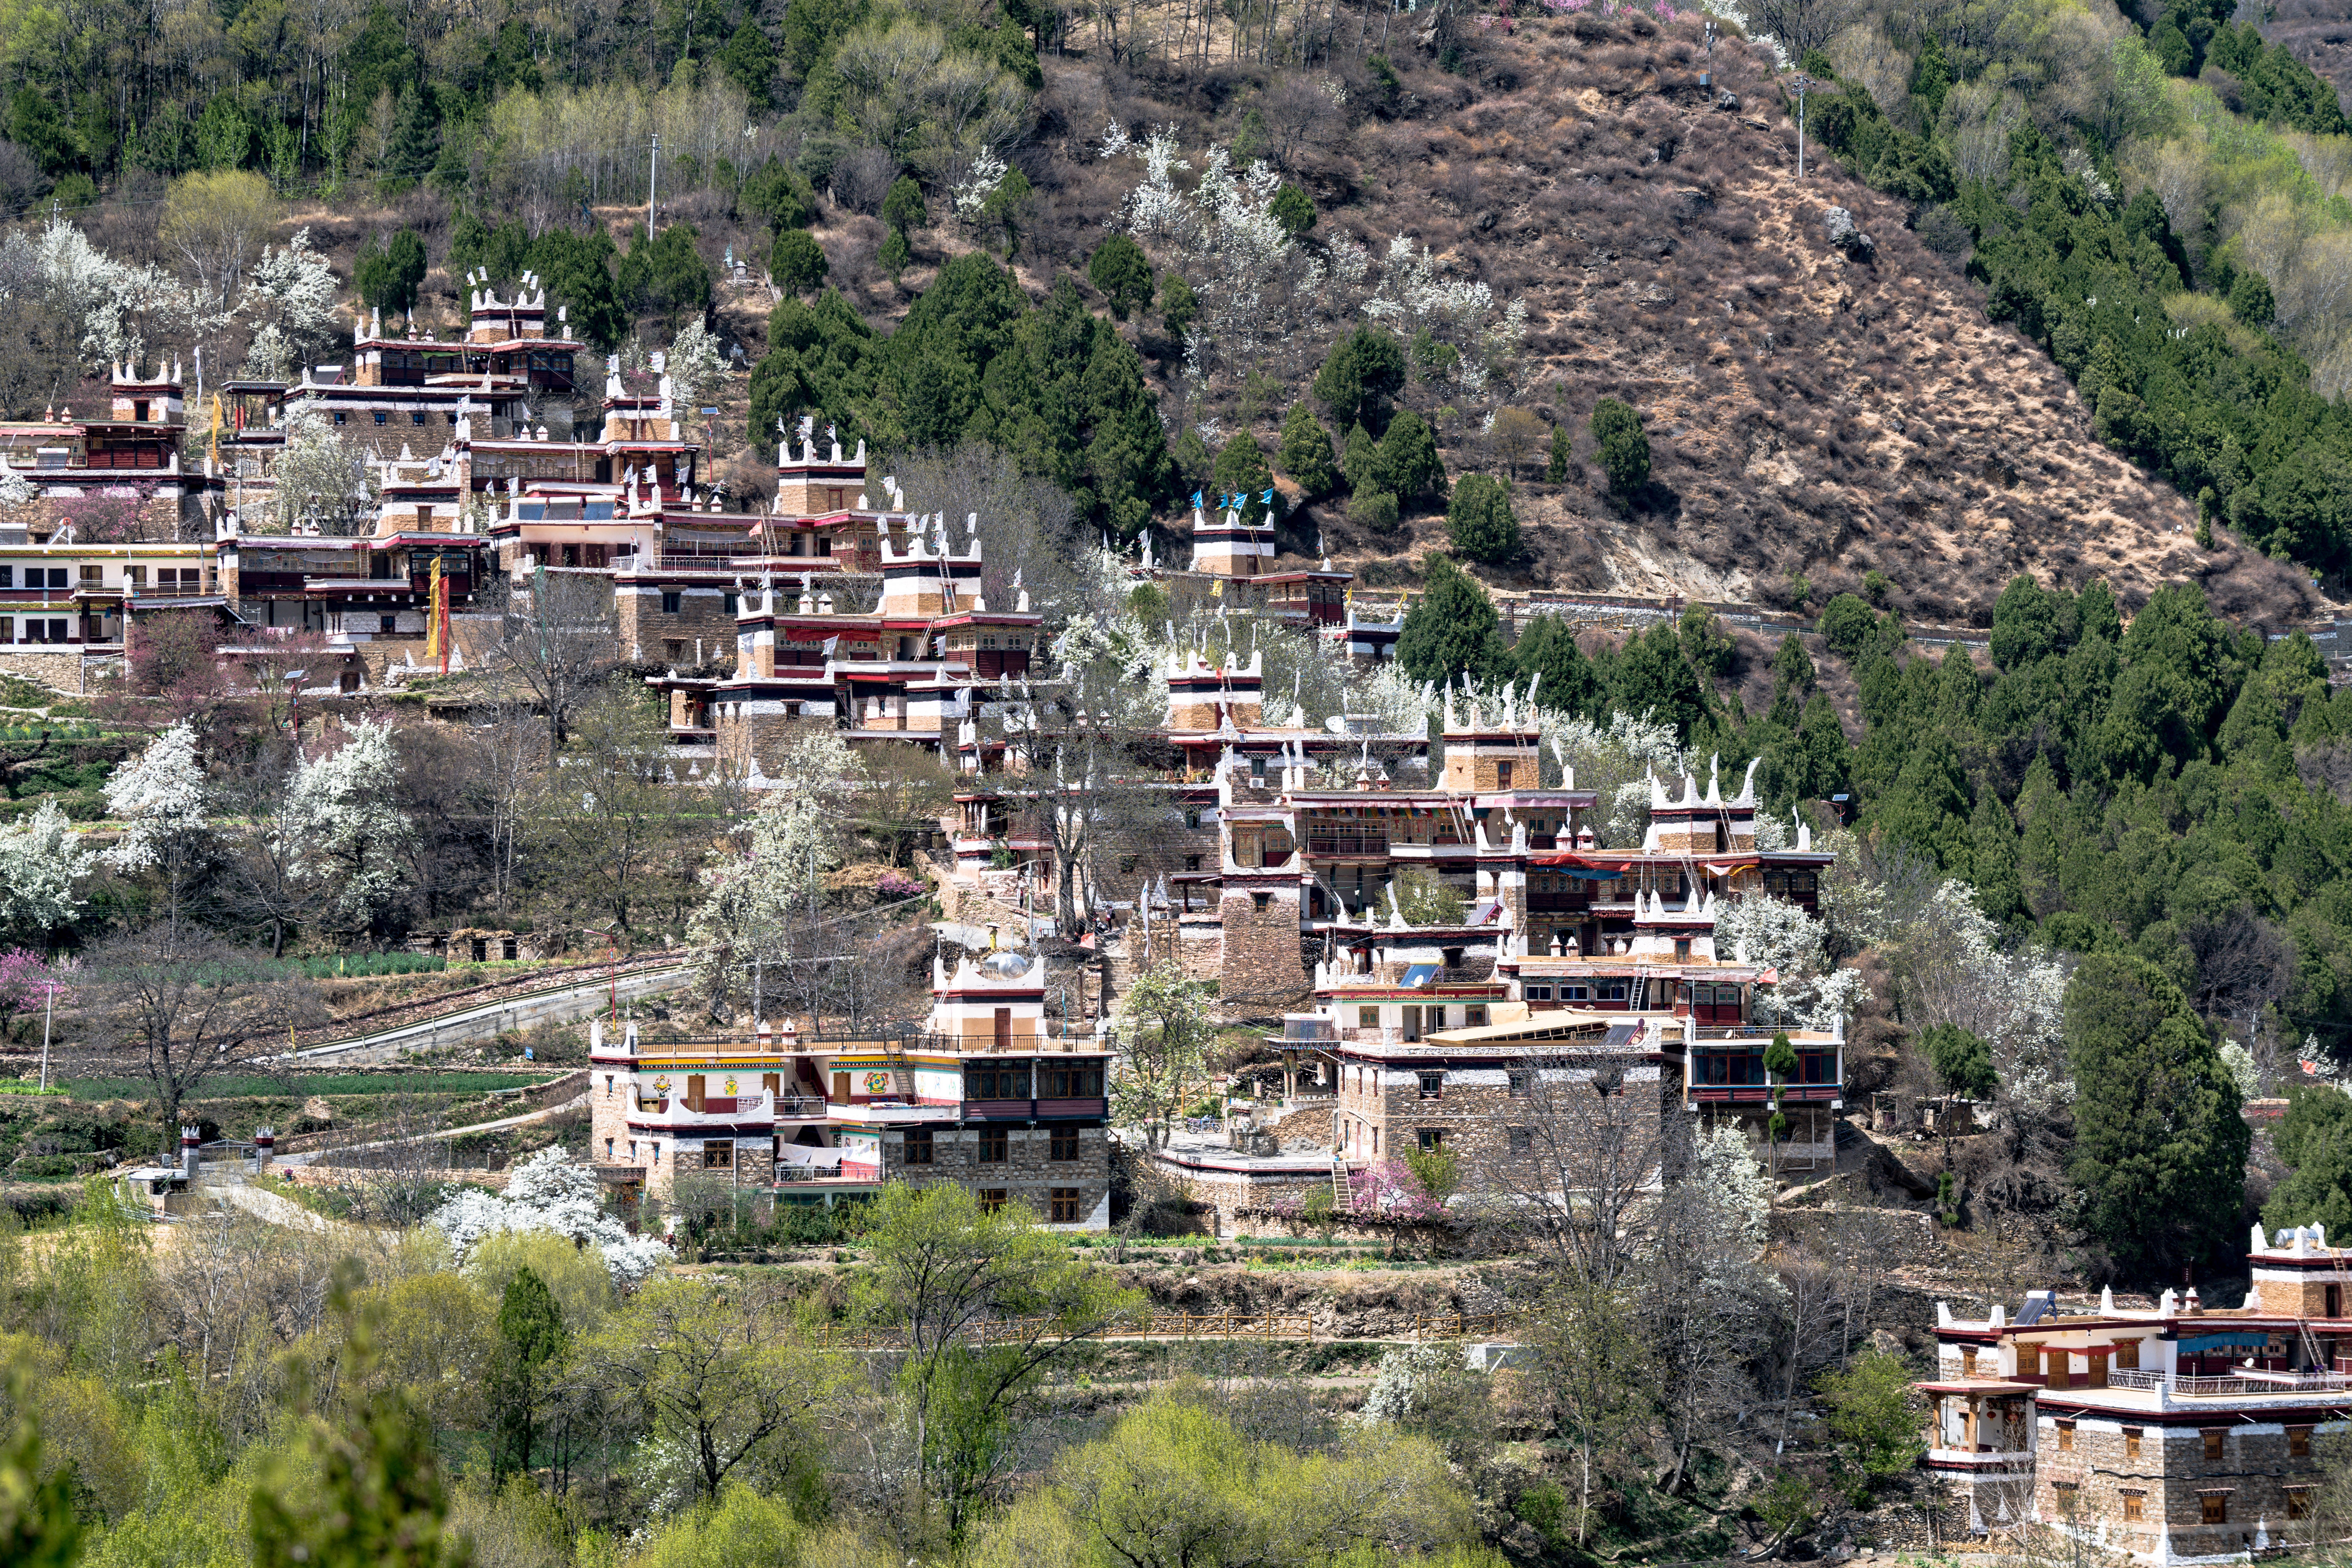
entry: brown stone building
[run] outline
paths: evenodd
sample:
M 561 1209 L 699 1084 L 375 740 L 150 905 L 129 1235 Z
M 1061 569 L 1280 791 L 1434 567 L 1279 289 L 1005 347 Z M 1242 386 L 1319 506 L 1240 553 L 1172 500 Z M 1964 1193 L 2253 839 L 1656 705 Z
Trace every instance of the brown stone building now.
M 592 1135 L 594 1157 L 614 1182 L 669 1200 L 690 1180 L 771 1189 L 782 1202 L 816 1203 L 869 1194 L 887 1181 L 956 1182 L 987 1204 L 1025 1203 L 1050 1226 L 1098 1231 L 1108 1226 L 1108 1053 L 1095 1036 L 1055 1036 L 1045 1022 L 1045 973 L 1043 957 L 1003 949 L 934 968 L 933 1008 L 923 1030 L 909 1035 L 806 1039 L 761 1027 L 751 1039 L 641 1043 L 633 1026 L 617 1041 L 597 1029 L 592 1041 Z
M 2155 1311 L 2118 1311 L 2108 1296 L 2094 1312 L 2060 1312 L 2051 1292 L 2034 1292 L 2013 1319 L 1998 1304 L 1985 1320 L 1960 1320 L 1938 1305 L 1938 1377 L 1919 1386 L 1931 1402 L 1926 1467 L 1944 1482 L 1946 1540 L 1999 1547 L 2002 1537 L 2025 1525 L 2042 1526 L 2141 1562 L 2220 1562 L 2313 1546 L 2320 1468 L 2316 1439 L 2352 1426 L 2352 1320 L 2343 1312 L 2352 1255 L 2329 1246 L 2319 1226 L 2266 1236 L 2256 1226 L 2249 1257 L 2254 1289 L 2244 1308 L 2215 1311 L 2168 1289 Z

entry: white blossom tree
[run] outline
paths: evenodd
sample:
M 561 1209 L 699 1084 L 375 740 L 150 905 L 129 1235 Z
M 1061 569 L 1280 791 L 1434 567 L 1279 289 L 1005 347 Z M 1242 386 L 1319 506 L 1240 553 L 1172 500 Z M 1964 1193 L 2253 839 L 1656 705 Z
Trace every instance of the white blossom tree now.
M 136 757 L 118 765 L 103 788 L 110 816 L 124 824 L 120 838 L 102 854 L 107 866 L 122 872 L 153 871 L 163 879 L 166 892 L 166 919 L 177 925 L 184 891 L 212 858 L 216 843 L 209 822 L 210 796 L 194 724 L 184 720 L 162 732 Z
M 290 830 L 304 847 L 303 873 L 320 885 L 330 913 L 348 929 L 366 928 L 398 897 L 404 885 L 404 856 L 413 844 L 416 830 L 394 802 L 400 763 L 389 722 L 354 724 L 342 746 L 316 761 L 306 759 L 299 764 L 287 813 Z
M 86 363 L 92 368 L 142 356 L 149 342 L 165 334 L 203 331 L 219 324 L 189 291 L 161 268 L 131 266 L 110 258 L 73 225 L 59 219 L 45 226 L 38 238 L 41 268 L 53 293 L 63 300 L 83 326 L 82 353 Z
M 816 956 L 808 942 L 814 910 L 822 900 L 822 876 L 841 865 L 840 820 L 828 805 L 859 772 L 856 756 L 835 731 L 811 728 L 784 748 L 775 784 L 751 820 L 746 854 L 718 860 L 703 873 L 708 892 L 689 921 L 688 937 L 699 960 L 709 996 L 714 1006 L 729 993 L 750 986 L 755 1009 L 763 1011 L 768 997 L 786 994 L 789 967 Z
M 74 889 L 94 866 L 97 858 L 80 841 L 54 799 L 45 799 L 32 815 L 0 827 L 0 928 L 15 935 L 30 936 L 49 932 L 71 921 L 83 904 Z
M 502 1197 L 471 1188 L 459 1193 L 427 1217 L 425 1224 L 446 1237 L 459 1266 L 484 1237 L 503 1232 L 550 1231 L 599 1250 L 616 1284 L 632 1285 L 646 1278 L 669 1254 L 657 1240 L 632 1236 L 621 1222 L 603 1213 L 595 1173 L 561 1147 L 549 1147 L 515 1168 Z
M 1983 913 L 1970 887 L 1953 879 L 1941 882 L 1918 910 L 1892 932 L 1887 942 L 1905 1021 L 1917 1029 L 1949 1024 L 1976 1035 L 1990 1046 L 2002 1099 L 2026 1111 L 2045 1115 L 2073 1101 L 2075 1089 L 2067 1071 L 2063 1031 L 2063 994 L 2071 971 L 2066 961 L 2036 945 L 2004 952 L 2000 946 L 2000 928 Z
M 272 379 L 289 379 L 338 336 L 334 315 L 338 286 L 327 259 L 310 246 L 309 228 L 299 229 L 284 247 L 266 247 L 251 272 L 239 310 L 257 324 L 248 352 L 247 369 L 253 374 Z
M 1473 396 L 1484 393 L 1492 375 L 1511 363 L 1524 340 L 1528 310 L 1522 300 L 1500 306 L 1486 284 L 1446 277 L 1444 262 L 1407 236 L 1394 237 L 1380 262 L 1349 238 L 1335 237 L 1317 255 L 1305 250 L 1271 209 L 1282 181 L 1263 161 L 1237 172 L 1226 149 L 1211 146 L 1199 154 L 1198 177 L 1187 192 L 1180 180 L 1195 170 L 1169 129 L 1150 132 L 1140 143 L 1115 121 L 1103 134 L 1101 157 L 1136 159 L 1143 174 L 1111 226 L 1174 255 L 1172 264 L 1200 298 L 1201 317 L 1187 336 L 1188 368 L 1196 378 L 1213 367 L 1212 358 L 1236 367 L 1255 364 L 1271 344 L 1313 354 L 1362 314 L 1410 337 L 1423 331 L 1458 355 L 1455 377 Z
M 718 384 L 725 364 L 716 340 L 698 315 L 687 321 L 672 342 L 665 360 L 666 372 L 671 382 L 674 404 L 683 411 L 697 405 L 703 392 Z
M 345 440 L 323 415 L 312 409 L 289 421 L 285 447 L 273 469 L 277 483 L 274 496 L 279 528 L 290 532 L 305 520 L 315 522 L 322 533 L 340 535 L 356 534 L 373 506 L 378 483 L 361 449 Z
M 1756 991 L 1756 1013 L 1762 1023 L 1793 1023 L 1801 1027 L 1828 1030 L 1849 1017 L 1867 990 L 1867 983 L 1857 970 L 1832 966 L 1825 948 L 1826 927 L 1796 904 L 1768 894 L 1753 893 L 1733 898 L 1720 906 L 1714 935 L 1717 953 L 1733 958 L 1744 951 L 1745 962 L 1778 972 L 1777 984 Z

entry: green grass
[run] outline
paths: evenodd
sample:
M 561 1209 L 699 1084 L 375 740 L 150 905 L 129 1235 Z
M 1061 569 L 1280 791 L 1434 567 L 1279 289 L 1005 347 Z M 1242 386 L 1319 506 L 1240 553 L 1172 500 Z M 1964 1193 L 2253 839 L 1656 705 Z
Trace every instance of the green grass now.
M 319 956 L 289 961 L 293 966 L 312 979 L 383 976 L 439 972 L 447 967 L 446 960 L 438 955 L 401 952 L 365 952 Z
M 62 1088 L 54 1086 L 47 1089 L 40 1089 L 37 1085 L 20 1082 L 0 1082 L 0 1095 L 26 1097 L 64 1096 L 68 1092 Z

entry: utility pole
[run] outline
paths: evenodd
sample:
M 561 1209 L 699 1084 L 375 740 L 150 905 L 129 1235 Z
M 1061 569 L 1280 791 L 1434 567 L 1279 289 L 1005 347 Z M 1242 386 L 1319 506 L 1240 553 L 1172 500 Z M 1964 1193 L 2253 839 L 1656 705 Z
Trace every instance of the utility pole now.
M 649 243 L 653 237 L 656 230 L 656 216 L 657 202 L 658 136 L 656 132 L 651 137 L 651 158 L 649 167 L 649 185 L 647 238 Z
M 48 986 L 44 1025 L 44 1033 L 39 1081 L 39 1088 L 45 1094 L 49 1086 L 49 1068 L 51 1027 L 53 1020 L 56 984 L 53 980 Z
M 1790 85 L 1798 97 L 1800 114 L 1797 176 L 1800 181 L 1803 180 L 1805 166 L 1805 139 L 1807 94 L 1820 85 L 1804 73 L 1799 73 Z

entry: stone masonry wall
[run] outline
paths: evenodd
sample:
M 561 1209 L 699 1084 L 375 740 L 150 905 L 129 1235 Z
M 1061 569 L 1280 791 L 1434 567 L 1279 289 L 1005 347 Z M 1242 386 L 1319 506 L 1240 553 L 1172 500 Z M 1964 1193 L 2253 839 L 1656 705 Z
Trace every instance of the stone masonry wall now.
M 1229 887 L 1223 895 L 1222 998 L 1228 1007 L 1273 1012 L 1309 989 L 1309 981 L 1299 957 L 1299 894 L 1296 885 L 1263 889 Z M 1265 893 L 1265 908 L 1259 908 L 1255 894 Z
M 70 647 L 57 652 L 30 651 L 23 648 L 0 648 L 0 672 L 10 673 L 64 693 L 82 693 L 90 689 L 90 681 L 102 665 L 120 668 L 121 658 L 95 659 L 87 662 L 79 647 Z
M 1078 1127 L 1076 1160 L 1052 1159 L 1052 1128 L 1004 1127 L 1006 1160 L 1000 1162 L 982 1161 L 982 1127 L 934 1128 L 932 1162 L 929 1165 L 906 1163 L 904 1131 L 886 1131 L 882 1141 L 884 1178 L 907 1180 L 920 1184 L 951 1180 L 977 1193 L 1003 1192 L 1008 1200 L 1027 1204 L 1042 1221 L 1048 1219 L 1053 1189 L 1077 1189 L 1078 1228 L 1105 1228 L 1108 1221 L 1108 1150 L 1107 1131 L 1100 1126 Z
M 2217 1414 L 2211 1430 L 2220 1436 L 2219 1458 L 2208 1458 L 2206 1428 L 2137 1425 L 2105 1415 L 2074 1417 L 2071 1447 L 2062 1448 L 2059 1428 L 2067 1413 L 2045 1410 L 2040 1414 L 2033 1505 L 2037 1521 L 2078 1530 L 2115 1548 L 2146 1557 L 2212 1558 L 2245 1552 L 2255 1545 L 2278 1546 L 2289 1539 L 2301 1523 L 2291 1520 L 2289 1489 L 2318 1483 L 2317 1436 L 2343 1424 L 2319 1427 L 2303 1455 L 2294 1455 L 2288 1424 L 2242 1421 Z M 2208 1523 L 2204 1499 L 2220 1497 L 2221 1519 Z M 2141 1518 L 2126 1518 L 2127 1496 L 2139 1496 Z
M 1587 1111 L 1582 1085 L 1551 1086 L 1540 1096 L 1511 1089 L 1512 1077 L 1528 1069 L 1500 1058 L 1488 1065 L 1447 1067 L 1440 1060 L 1382 1065 L 1341 1061 L 1334 1124 L 1346 1157 L 1353 1162 L 1402 1157 L 1419 1149 L 1423 1130 L 1436 1134 L 1442 1146 L 1457 1156 L 1466 1179 L 1475 1184 L 1482 1171 L 1496 1171 L 1507 1184 L 1512 1179 L 1504 1168 L 1516 1162 L 1528 1164 L 1521 1180 L 1533 1180 L 1543 1164 L 1574 1163 L 1573 1141 L 1626 1138 L 1663 1155 L 1680 1079 L 1646 1061 L 1626 1064 L 1623 1085 L 1604 1115 Z M 1443 1075 L 1436 1098 L 1423 1098 L 1420 1078 L 1425 1071 Z M 1530 1150 L 1516 1155 L 1510 1146 L 1513 1130 L 1528 1132 Z
M 701 662 L 733 659 L 736 647 L 736 624 L 730 591 L 713 586 L 671 586 L 668 591 L 679 595 L 677 612 L 663 610 L 663 587 L 656 584 L 616 583 L 614 588 L 619 642 L 624 652 L 643 660 L 688 665 L 697 662 L 697 638 L 700 639 Z

